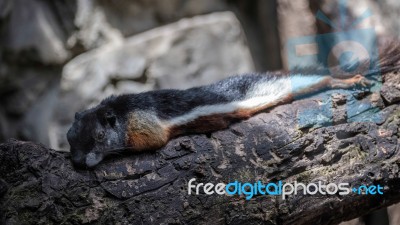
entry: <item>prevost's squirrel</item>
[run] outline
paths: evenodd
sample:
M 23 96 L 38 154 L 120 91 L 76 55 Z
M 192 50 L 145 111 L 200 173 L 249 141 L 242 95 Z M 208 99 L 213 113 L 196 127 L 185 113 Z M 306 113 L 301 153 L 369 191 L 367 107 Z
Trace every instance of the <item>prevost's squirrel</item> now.
M 74 165 L 81 168 L 92 168 L 102 161 L 106 156 L 123 151 L 130 151 L 137 152 L 157 149 L 163 146 L 171 139 L 180 135 L 195 133 L 206 133 L 226 128 L 234 122 L 246 119 L 264 110 L 277 105 L 287 103 L 300 96 L 307 95 L 329 89 L 347 89 L 357 85 L 366 86 L 371 82 L 366 78 L 377 73 L 375 68 L 364 73 L 346 77 L 311 74 L 294 74 L 282 75 L 278 73 L 269 72 L 262 74 L 250 74 L 230 77 L 213 84 L 181 90 L 162 90 L 152 91 L 136 94 L 129 94 L 108 97 L 95 107 L 75 114 L 75 120 L 67 135 L 71 153 L 71 158 Z M 399 46 L 388 46 L 380 55 L 380 59 L 376 68 L 383 72 L 398 71 L 400 51 Z

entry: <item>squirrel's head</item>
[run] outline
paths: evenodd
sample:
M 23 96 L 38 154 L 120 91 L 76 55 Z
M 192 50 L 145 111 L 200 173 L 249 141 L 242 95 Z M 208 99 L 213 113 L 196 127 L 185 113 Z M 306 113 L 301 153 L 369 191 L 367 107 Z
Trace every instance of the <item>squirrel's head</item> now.
M 75 113 L 75 120 L 72 126 L 67 133 L 67 138 L 70 145 L 71 159 L 74 166 L 81 168 L 92 168 L 102 161 L 104 157 L 110 154 L 118 152 L 124 147 L 124 138 L 121 131 L 122 121 L 119 121 L 114 111 L 105 105 L 100 104 L 100 105 L 92 109 L 81 112 Z

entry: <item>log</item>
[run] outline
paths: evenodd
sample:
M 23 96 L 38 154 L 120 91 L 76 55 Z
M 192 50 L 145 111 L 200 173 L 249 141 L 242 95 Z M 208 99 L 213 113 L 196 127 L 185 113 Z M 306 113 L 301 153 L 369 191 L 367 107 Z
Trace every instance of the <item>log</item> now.
M 374 210 L 400 202 L 399 144 L 400 104 L 399 80 L 397 73 L 385 74 L 382 90 L 376 93 L 352 92 L 348 95 L 336 94 L 328 101 L 321 95 L 280 106 L 232 126 L 228 129 L 208 134 L 183 136 L 171 141 L 163 148 L 154 152 L 125 155 L 108 159 L 93 170 L 75 170 L 70 162 L 68 153 L 56 151 L 35 143 L 10 140 L 0 145 L 0 215 L 2 224 L 275 224 L 335 224 L 358 217 Z M 360 194 L 351 192 L 347 195 L 304 194 L 288 195 L 284 200 L 281 195 L 256 195 L 246 201 L 246 195 L 208 195 L 201 191 L 197 196 L 194 189 L 188 195 L 188 182 L 193 178 L 197 179 L 192 184 L 206 183 L 255 182 L 259 180 L 265 183 L 272 182 L 335 183 L 348 183 L 352 187 L 379 185 L 384 194 Z

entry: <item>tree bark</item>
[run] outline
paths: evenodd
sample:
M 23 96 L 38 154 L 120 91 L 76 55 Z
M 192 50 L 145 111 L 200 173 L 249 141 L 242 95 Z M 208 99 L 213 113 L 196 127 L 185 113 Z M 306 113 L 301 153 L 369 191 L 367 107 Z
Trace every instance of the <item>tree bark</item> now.
M 351 96 L 335 95 L 327 102 L 319 95 L 280 106 L 223 130 L 207 135 L 193 135 L 181 137 L 171 141 L 163 148 L 154 152 L 127 155 L 107 160 L 91 171 L 75 170 L 69 160 L 69 154 L 55 151 L 34 143 L 12 140 L 0 145 L 0 170 L 1 222 L 7 224 L 188 224 L 337 224 L 400 201 L 399 165 L 400 161 L 399 142 L 400 105 L 396 103 L 400 100 L 398 74 L 385 74 L 385 82 L 379 93 L 353 92 Z M 306 195 L 300 194 L 288 196 L 284 201 L 280 195 L 257 195 L 246 201 L 245 196 L 209 195 L 188 195 L 187 182 L 196 177 L 194 184 L 203 183 L 254 182 L 258 180 L 265 182 L 314 182 L 334 183 L 347 182 L 353 187 L 363 185 L 381 185 L 384 189 L 384 195 L 360 195 L 353 193 L 346 195 Z M 362 112 L 352 113 L 357 106 L 363 108 Z M 364 122 L 369 118 L 376 118 L 371 122 Z

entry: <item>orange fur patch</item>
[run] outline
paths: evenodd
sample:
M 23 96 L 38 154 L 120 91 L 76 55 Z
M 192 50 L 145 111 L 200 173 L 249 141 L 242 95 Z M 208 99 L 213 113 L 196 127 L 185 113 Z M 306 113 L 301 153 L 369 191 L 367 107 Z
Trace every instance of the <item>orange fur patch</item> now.
M 164 127 L 159 121 L 153 118 L 154 116 L 150 114 L 144 115 L 145 114 L 130 113 L 128 123 L 126 134 L 126 142 L 129 146 L 133 147 L 134 151 L 140 151 L 157 149 L 163 146 L 168 142 L 169 138 L 169 129 Z

